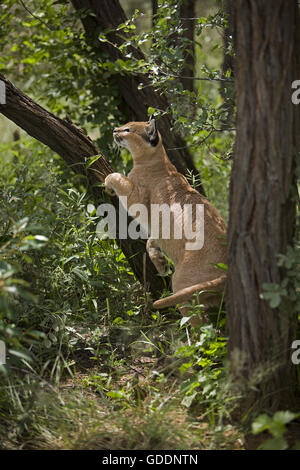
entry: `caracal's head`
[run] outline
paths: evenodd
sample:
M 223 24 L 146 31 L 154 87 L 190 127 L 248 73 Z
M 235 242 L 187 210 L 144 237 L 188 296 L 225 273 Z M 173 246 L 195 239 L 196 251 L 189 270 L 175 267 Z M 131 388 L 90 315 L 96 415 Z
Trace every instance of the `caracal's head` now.
M 115 142 L 119 145 L 128 149 L 131 153 L 133 157 L 138 159 L 149 156 L 156 151 L 159 145 L 161 145 L 161 136 L 157 129 L 157 125 L 155 119 L 151 118 L 148 122 L 130 122 L 118 128 L 114 129 L 113 134 Z

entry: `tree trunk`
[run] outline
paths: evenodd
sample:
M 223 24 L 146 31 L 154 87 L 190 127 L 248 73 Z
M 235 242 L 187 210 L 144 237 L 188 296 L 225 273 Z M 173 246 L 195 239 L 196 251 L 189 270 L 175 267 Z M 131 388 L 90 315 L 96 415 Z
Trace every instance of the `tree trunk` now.
M 264 283 L 281 283 L 285 274 L 277 265 L 278 253 L 286 253 L 288 244 L 292 244 L 295 224 L 295 193 L 294 160 L 299 149 L 299 110 L 291 101 L 291 82 L 299 77 L 299 38 L 295 38 L 299 31 L 297 0 L 279 0 L 272 2 L 261 0 L 236 0 L 231 2 L 236 59 L 235 66 L 237 113 L 237 130 L 230 190 L 230 213 L 228 235 L 229 269 L 228 282 L 228 317 L 229 347 L 232 372 L 244 379 L 247 406 L 251 406 L 258 400 L 273 409 L 288 408 L 293 405 L 296 389 L 296 372 L 290 358 L 292 342 L 295 338 L 295 312 L 289 312 L 284 303 L 278 308 L 270 308 L 269 304 L 260 297 Z
M 193 91 L 194 87 L 194 77 L 195 55 L 194 37 L 195 19 L 195 0 L 185 0 L 181 2 L 179 9 L 180 27 L 184 29 L 184 33 L 173 33 L 172 40 L 176 47 L 182 47 L 183 40 L 186 44 L 185 47 L 183 64 L 178 81 L 181 82 L 185 90 Z M 158 0 L 152 0 L 152 27 L 154 27 L 157 19 L 156 16 L 159 11 Z
M 185 52 L 184 59 L 184 65 L 181 72 L 182 77 L 181 82 L 185 90 L 193 91 L 194 87 L 194 83 L 193 76 L 194 78 L 195 55 L 194 39 L 195 15 L 195 0 L 186 0 L 181 3 L 180 9 L 180 13 L 181 23 L 184 29 L 184 37 L 188 42 L 189 46 L 187 48 Z
M 71 2 L 77 12 L 83 11 L 81 20 L 86 33 L 87 39 L 93 46 L 95 50 L 105 52 L 109 57 L 112 62 L 118 59 L 126 60 L 118 48 L 123 41 L 115 30 L 120 24 L 126 21 L 126 16 L 118 0 L 103 0 L 99 3 L 92 0 L 71 0 Z M 168 109 L 169 104 L 166 98 L 155 91 L 145 76 L 137 75 L 116 74 L 115 77 L 120 93 L 130 110 L 131 120 L 145 121 L 147 118 L 147 113 L 148 107 L 164 110 Z M 163 141 L 169 157 L 179 172 L 186 174 L 188 170 L 194 174 L 199 174 L 193 162 L 192 157 L 183 139 L 171 130 L 172 125 L 170 115 L 164 115 L 159 122 L 159 129 L 163 137 Z M 145 55 L 138 49 L 132 46 L 129 50 L 133 57 L 138 60 L 143 59 Z M 112 30 L 107 36 L 110 42 L 102 42 L 98 41 L 98 34 L 107 30 Z M 204 189 L 200 186 L 199 191 L 204 195 Z M 93 15 L 87 14 L 87 10 L 91 11 Z M 122 37 L 127 36 L 122 31 Z M 142 83 L 142 87 L 138 86 Z
M 158 0 L 152 0 L 152 27 L 154 26 L 155 20 L 155 15 L 157 14 L 158 10 Z
M 70 122 L 64 121 L 44 109 L 15 87 L 0 73 L 0 79 L 5 83 L 6 93 L 6 104 L 0 104 L 0 112 L 19 126 L 32 136 L 49 147 L 55 152 L 59 154 L 74 171 L 84 177 L 86 186 L 97 206 L 101 201 L 102 188 L 97 187 L 99 181 L 104 182 L 106 176 L 114 171 L 103 155 L 88 168 L 88 157 L 100 154 L 99 149 L 83 131 Z M 144 276 L 144 269 L 143 262 L 145 250 L 145 240 L 120 239 L 116 238 L 118 245 L 124 253 L 136 277 L 143 285 L 146 280 L 150 292 L 156 297 L 160 295 L 164 287 L 164 283 L 147 254 L 146 259 L 146 276 Z M 118 200 L 115 196 L 111 201 L 117 211 L 117 223 L 119 207 Z
M 224 6 L 224 12 L 227 17 L 227 24 L 224 28 L 222 33 L 223 39 L 223 50 L 222 77 L 223 81 L 220 82 L 220 93 L 222 97 L 223 101 L 223 109 L 226 114 L 224 118 L 221 122 L 222 128 L 224 129 L 233 127 L 234 112 L 234 108 L 235 102 L 233 94 L 233 85 L 230 81 L 226 80 L 228 77 L 227 73 L 230 72 L 230 79 L 234 78 L 234 60 L 233 55 L 231 52 L 232 38 L 233 34 L 232 23 L 231 0 L 224 0 L 223 4 Z

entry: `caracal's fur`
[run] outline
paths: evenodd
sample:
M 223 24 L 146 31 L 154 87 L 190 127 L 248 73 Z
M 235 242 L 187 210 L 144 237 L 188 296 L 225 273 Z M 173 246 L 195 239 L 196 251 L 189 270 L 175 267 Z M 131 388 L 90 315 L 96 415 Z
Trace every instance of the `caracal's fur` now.
M 133 168 L 127 176 L 117 173 L 113 173 L 107 176 L 105 182 L 106 189 L 110 194 L 115 193 L 119 196 L 126 196 L 129 211 L 132 204 L 144 204 L 148 210 L 150 228 L 151 226 L 151 204 L 167 204 L 171 206 L 178 203 L 182 208 L 184 204 L 204 204 L 204 246 L 198 250 L 186 250 L 187 239 L 183 235 L 182 239 L 164 239 L 159 237 L 154 240 L 150 238 L 147 243 L 147 250 L 152 261 L 160 274 L 166 274 L 168 270 L 168 263 L 162 252 L 166 253 L 175 265 L 175 271 L 172 278 L 173 295 L 153 302 L 154 307 L 159 309 L 178 304 L 182 305 L 188 301 L 195 292 L 206 291 L 200 294 L 200 301 L 205 305 L 211 305 L 217 302 L 219 297 L 209 291 L 223 291 L 226 277 L 215 265 L 219 263 L 226 263 L 226 248 L 224 239 L 226 228 L 225 222 L 215 207 L 197 191 L 191 187 L 184 176 L 178 172 L 168 158 L 154 119 L 147 122 L 131 122 L 114 130 L 114 139 L 120 145 L 128 148 L 132 155 L 133 161 Z

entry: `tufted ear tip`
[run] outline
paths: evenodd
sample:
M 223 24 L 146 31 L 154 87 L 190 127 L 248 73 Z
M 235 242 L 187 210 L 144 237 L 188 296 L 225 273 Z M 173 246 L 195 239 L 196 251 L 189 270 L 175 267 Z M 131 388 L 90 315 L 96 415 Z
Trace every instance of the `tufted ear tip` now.
M 155 119 L 151 116 L 148 122 L 147 132 L 150 142 L 152 146 L 156 146 L 158 144 L 159 138 L 157 128 L 157 124 Z
M 151 127 L 156 129 L 157 127 L 157 122 L 155 118 L 151 116 L 150 117 L 148 123 L 148 127 Z

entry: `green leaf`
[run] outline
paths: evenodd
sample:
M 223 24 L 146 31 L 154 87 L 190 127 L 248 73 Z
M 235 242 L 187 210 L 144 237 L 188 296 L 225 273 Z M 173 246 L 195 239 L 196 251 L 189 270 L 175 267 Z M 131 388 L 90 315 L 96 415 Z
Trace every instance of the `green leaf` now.
M 298 440 L 297 440 L 294 445 L 293 448 L 293 450 L 300 450 L 300 441 Z
M 123 319 L 121 318 L 123 317 L 117 317 L 113 320 L 113 324 L 116 325 L 120 325 L 125 323 L 127 322 Z
M 298 417 L 299 417 L 299 413 L 294 413 L 287 410 L 288 411 L 279 411 L 274 414 L 273 419 L 275 421 L 279 423 L 286 424 L 292 421 Z
M 18 233 L 24 230 L 26 227 L 28 223 L 29 219 L 27 216 L 16 223 L 14 227 L 14 232 L 17 233 Z
M 190 395 L 187 395 L 182 399 L 181 404 L 187 408 L 189 408 L 194 400 L 195 396 L 196 398 L 197 392 L 195 392 Z
M 276 293 L 275 293 L 271 295 L 270 302 L 269 301 L 270 305 L 271 308 L 275 308 L 279 306 L 281 301 L 281 297 L 280 294 Z
M 225 271 L 228 271 L 228 265 L 227 265 L 223 263 L 217 263 L 216 266 L 217 267 Z
M 148 111 L 148 116 L 150 116 L 154 114 L 155 112 L 155 108 L 151 107 L 148 107 L 147 113 Z
M 121 391 L 110 391 L 109 393 L 108 391 L 106 395 L 111 398 L 118 399 L 122 398 L 126 398 L 126 395 Z
M 272 423 L 272 419 L 267 415 L 265 414 L 261 414 L 263 415 L 258 416 L 252 424 L 252 433 L 254 434 L 258 434 L 268 429 L 271 423 Z
M 267 450 L 284 450 L 288 448 L 288 444 L 284 438 L 282 437 L 275 437 L 277 438 L 269 439 L 259 446 L 260 449 Z
M 92 214 L 96 209 L 94 205 L 92 204 L 88 204 L 87 207 L 87 212 L 90 214 Z
M 48 238 L 46 236 L 42 235 L 36 235 L 33 237 L 37 240 L 47 242 L 48 240 Z
M 181 327 L 186 324 L 190 320 L 191 316 L 183 316 L 180 322 L 180 327 Z
M 179 369 L 181 373 L 184 373 L 185 371 L 193 366 L 193 362 L 191 361 L 187 363 L 183 363 L 180 367 Z
M 74 267 L 71 272 L 75 274 L 81 279 L 84 281 L 88 282 L 89 280 L 89 279 L 86 273 L 77 267 Z
M 103 156 L 100 154 L 92 156 L 88 158 L 87 159 L 87 168 L 88 168 L 100 158 Z
M 23 359 L 27 361 L 32 361 L 32 357 L 30 355 L 23 351 L 13 350 L 15 349 L 9 349 L 8 351 L 8 355 L 12 355 L 17 357 L 21 359 Z

